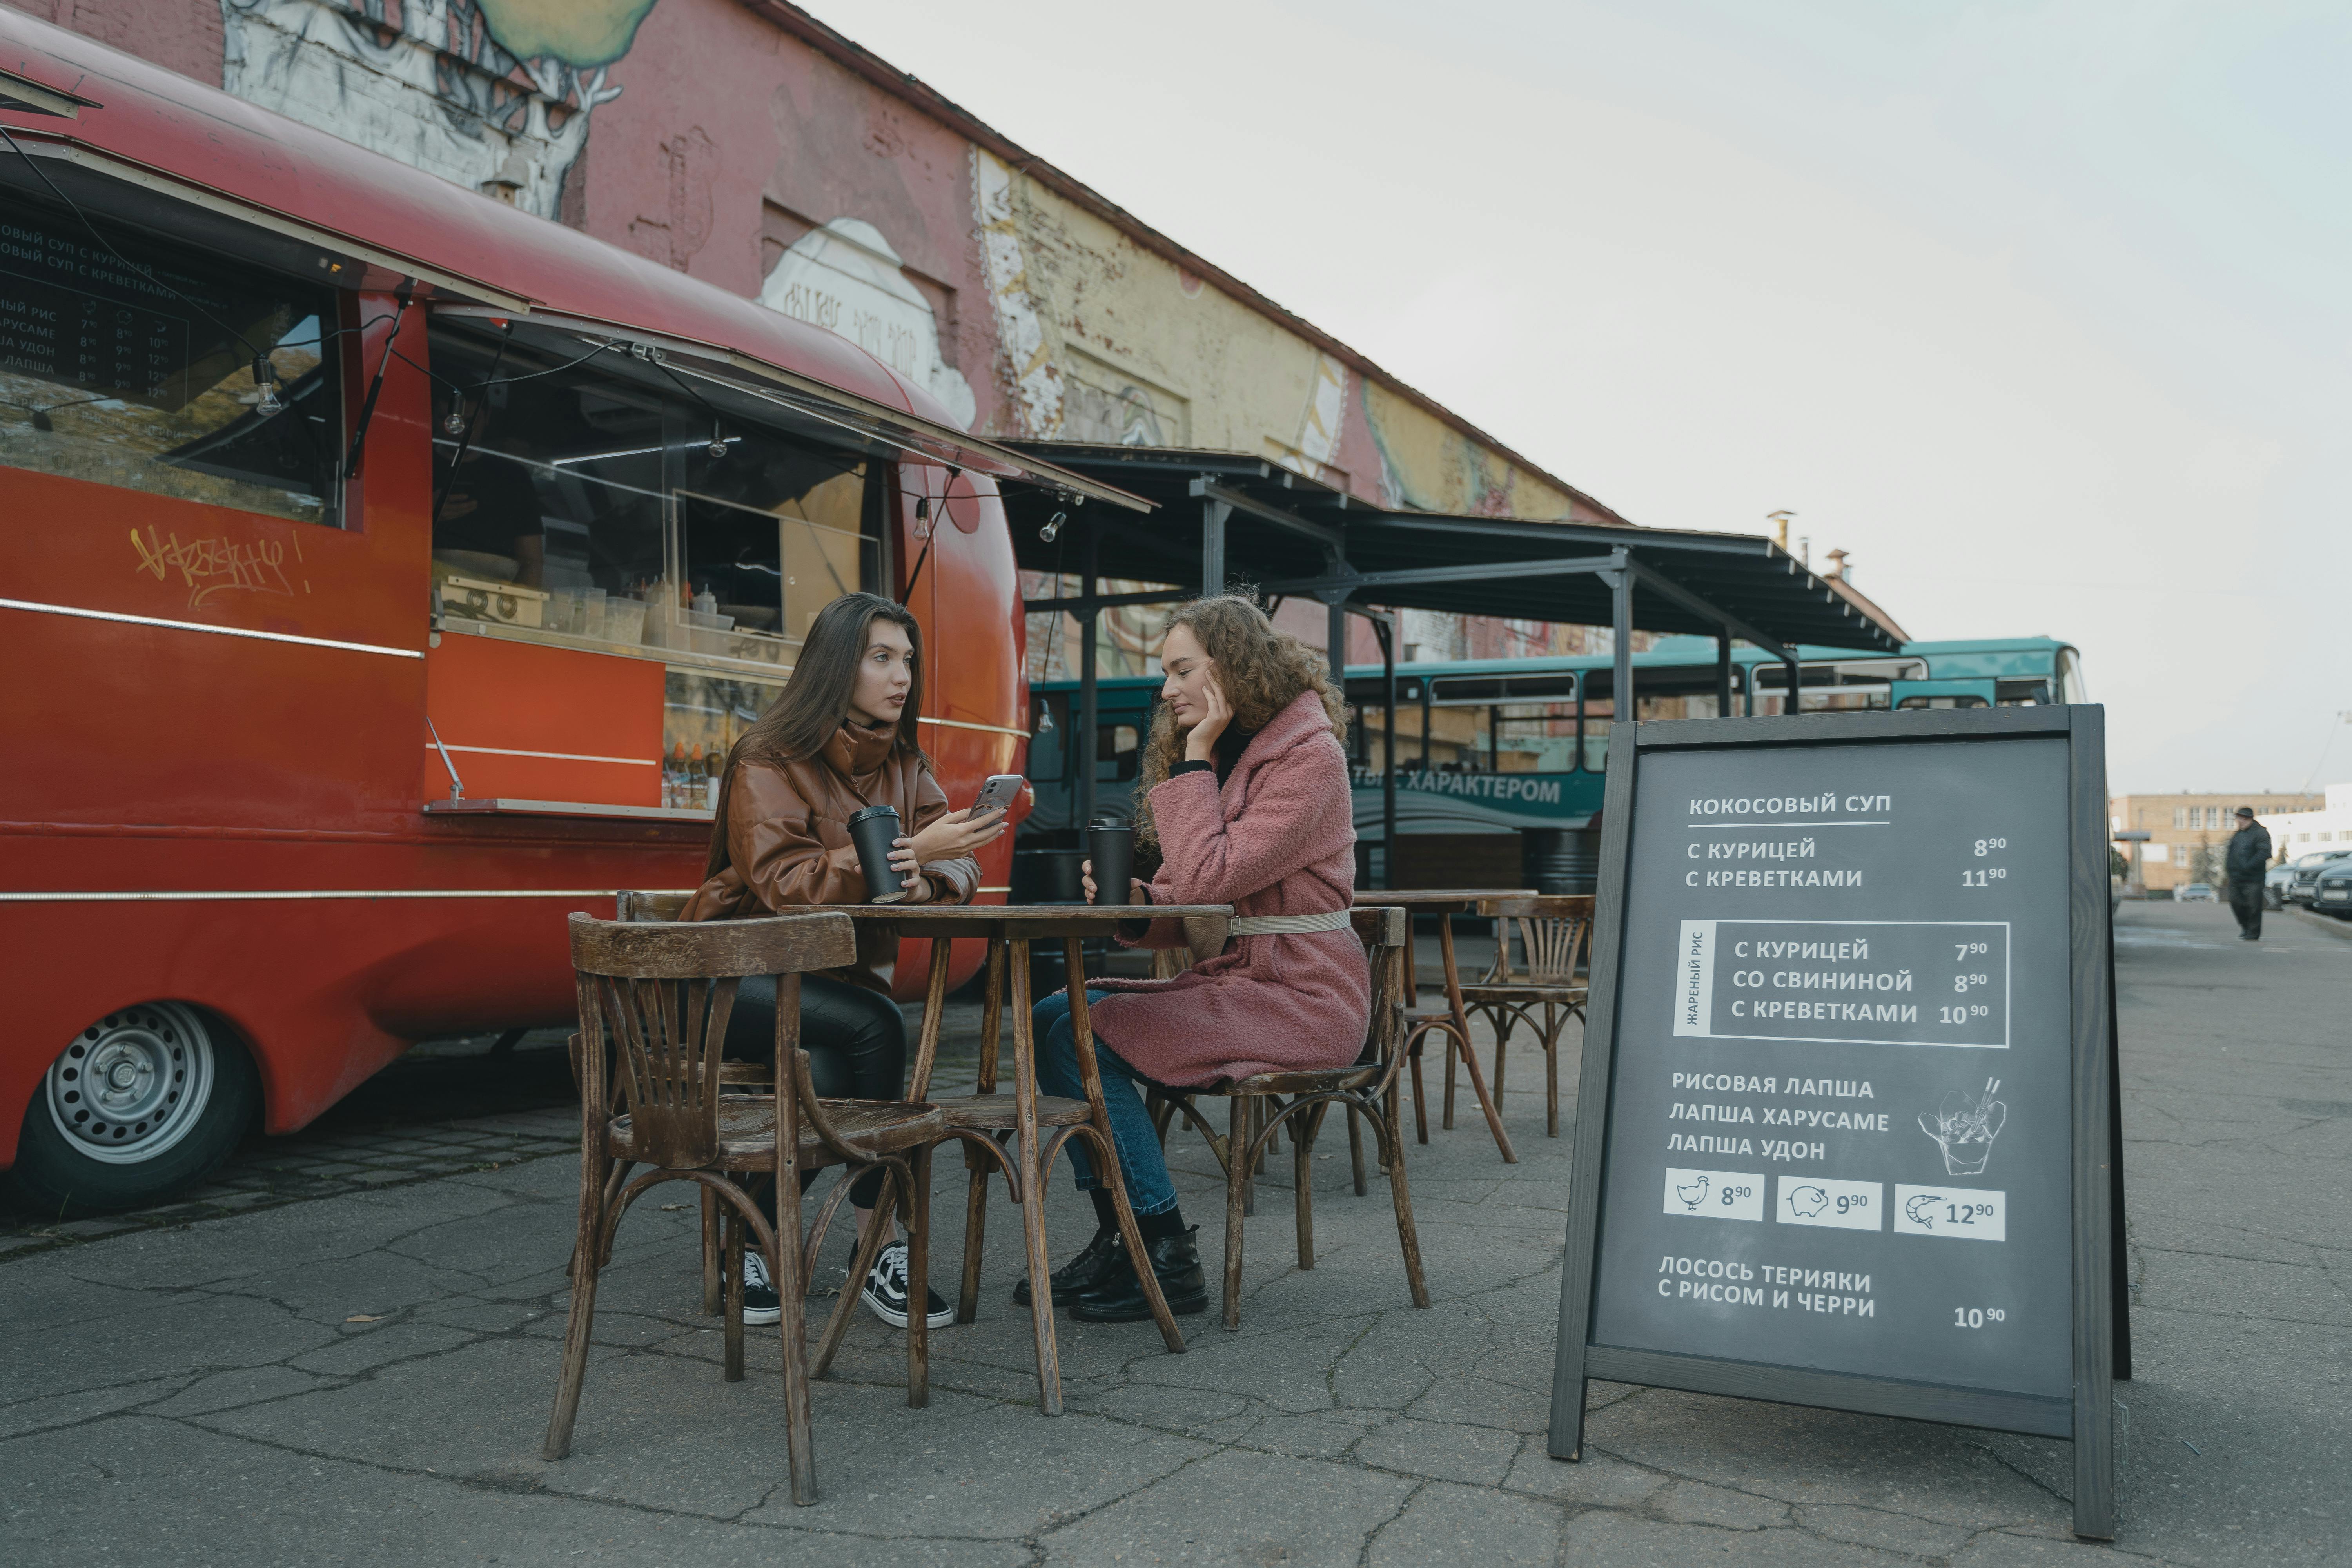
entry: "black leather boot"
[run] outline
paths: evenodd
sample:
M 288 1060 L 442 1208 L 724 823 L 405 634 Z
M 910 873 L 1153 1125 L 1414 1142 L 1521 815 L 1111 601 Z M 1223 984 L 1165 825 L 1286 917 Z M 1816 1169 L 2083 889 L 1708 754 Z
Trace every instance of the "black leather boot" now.
M 1149 1261 L 1172 1315 L 1195 1315 L 1206 1310 L 1209 1296 L 1193 1238 L 1198 1230 L 1196 1226 L 1150 1241 L 1147 1247 Z M 1135 1269 L 1127 1266 L 1128 1257 L 1122 1246 L 1116 1259 L 1118 1268 L 1071 1303 L 1071 1315 L 1076 1320 L 1097 1322 L 1121 1322 L 1149 1320 L 1152 1312 Z
M 1049 1275 L 1052 1303 L 1056 1306 L 1067 1305 L 1116 1273 L 1121 1277 L 1132 1274 L 1127 1263 L 1128 1255 L 1119 1233 L 1115 1228 L 1099 1232 L 1075 1258 Z M 1032 1303 L 1032 1290 L 1025 1276 L 1017 1282 L 1012 1296 L 1016 1304 L 1026 1307 Z

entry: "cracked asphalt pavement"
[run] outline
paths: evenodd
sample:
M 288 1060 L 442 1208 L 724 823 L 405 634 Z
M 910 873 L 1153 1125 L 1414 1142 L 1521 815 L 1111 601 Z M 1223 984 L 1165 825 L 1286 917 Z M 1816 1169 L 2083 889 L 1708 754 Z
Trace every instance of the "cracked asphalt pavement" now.
M 2121 1536 L 2111 1548 L 2072 1540 L 2064 1443 L 1615 1385 L 1595 1385 L 1585 1463 L 1553 1462 L 1543 1441 L 1565 1214 L 1568 1140 L 1542 1136 L 1539 1056 L 1514 1053 L 1506 1113 L 1525 1163 L 1507 1168 L 1473 1117 L 1409 1154 L 1433 1306 L 1409 1305 L 1385 1192 L 1349 1193 L 1344 1139 L 1328 1135 L 1317 1166 L 1317 1267 L 1295 1268 L 1286 1158 L 1268 1173 L 1250 1230 L 1243 1331 L 1187 1318 L 1188 1354 L 1163 1354 L 1152 1326 L 1060 1324 L 1067 1415 L 1040 1418 L 1025 1316 L 1008 1300 L 1019 1261 L 1016 1210 L 992 1205 L 981 1321 L 935 1332 L 931 1408 L 905 1408 L 900 1338 L 863 1314 L 814 1403 L 821 1503 L 796 1510 L 787 1497 L 773 1331 L 751 1331 L 748 1381 L 724 1384 L 716 1321 L 700 1315 L 695 1217 L 688 1187 L 659 1188 L 632 1211 L 600 1291 L 598 1330 L 572 1458 L 538 1458 L 556 1375 L 578 1167 L 567 1152 L 488 1162 L 106 1234 L 54 1235 L 0 1258 L 0 1558 L 20 1568 L 54 1563 L 1519 1563 L 2001 1564 L 2120 1557 L 2179 1563 L 2352 1563 L 2352 943 L 2291 920 L 2242 944 L 2223 908 L 2126 905 L 2118 931 L 2137 1379 L 2119 1387 Z M 1181 1132 L 1171 1153 L 1213 1271 L 1223 1215 L 1213 1161 Z M 939 1167 L 934 1280 L 959 1270 L 963 1172 L 951 1158 Z M 1089 1215 L 1062 1180 L 1047 1203 L 1057 1261 L 1082 1242 Z

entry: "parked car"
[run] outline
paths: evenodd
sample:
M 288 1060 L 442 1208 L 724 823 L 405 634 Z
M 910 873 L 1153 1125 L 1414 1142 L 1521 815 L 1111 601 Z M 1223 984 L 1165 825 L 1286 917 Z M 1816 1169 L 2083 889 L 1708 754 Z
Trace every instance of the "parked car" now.
M 2219 902 L 2217 894 L 2212 885 L 2202 882 L 2190 882 L 2176 888 L 2173 896 L 2176 902 L 2203 901 L 2208 902 Z
M 2311 905 L 2315 911 L 2344 920 L 2352 920 L 2352 861 L 2339 857 L 2336 860 L 2322 867 L 2314 880 Z
M 2294 875 L 2287 887 L 2285 896 L 2289 903 L 2309 906 L 2313 903 L 2314 882 L 2323 869 L 2352 854 L 2352 848 L 2315 851 L 2298 858 L 2294 863 Z
M 2283 863 L 2267 869 L 2263 884 L 2263 900 L 2266 908 L 2273 910 L 2284 910 L 2286 903 L 2286 893 L 2295 873 L 2294 863 Z

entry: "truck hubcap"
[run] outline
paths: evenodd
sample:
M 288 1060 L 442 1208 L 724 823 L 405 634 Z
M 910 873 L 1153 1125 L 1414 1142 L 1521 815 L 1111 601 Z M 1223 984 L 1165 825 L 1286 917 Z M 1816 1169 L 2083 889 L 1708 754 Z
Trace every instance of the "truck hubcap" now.
M 88 1027 L 55 1061 L 46 1078 L 46 1098 L 54 1124 L 78 1152 L 107 1163 L 131 1163 L 152 1159 L 176 1144 L 196 1123 L 209 1100 L 214 1079 L 215 1050 L 201 1019 L 190 1009 L 176 1003 L 152 1003 L 113 1013 Z

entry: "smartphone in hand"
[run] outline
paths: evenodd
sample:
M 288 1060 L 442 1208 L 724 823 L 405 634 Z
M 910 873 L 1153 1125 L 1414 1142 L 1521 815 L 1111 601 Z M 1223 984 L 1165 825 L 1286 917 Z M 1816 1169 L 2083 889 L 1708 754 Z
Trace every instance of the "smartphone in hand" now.
M 1002 773 L 990 776 L 983 784 L 974 804 L 966 814 L 966 819 L 970 820 L 992 812 L 1007 811 L 1016 800 L 1026 780 L 1020 774 Z

